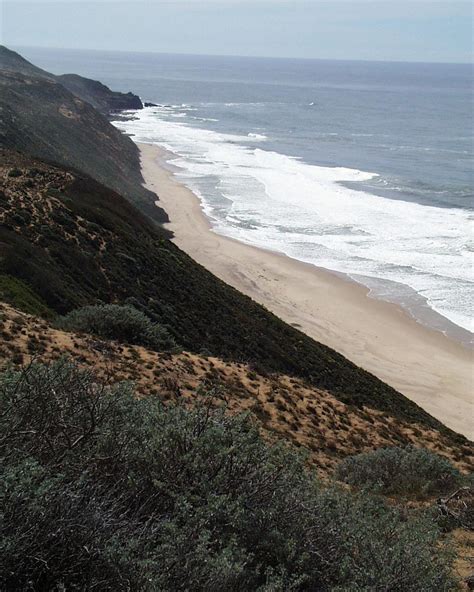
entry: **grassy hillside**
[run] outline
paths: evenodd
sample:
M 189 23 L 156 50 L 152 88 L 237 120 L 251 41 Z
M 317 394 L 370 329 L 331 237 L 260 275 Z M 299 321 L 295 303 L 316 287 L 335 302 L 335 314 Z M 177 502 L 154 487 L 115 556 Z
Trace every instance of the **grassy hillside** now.
M 62 314 L 87 304 L 102 302 L 128 302 L 168 328 L 178 344 L 193 352 L 207 352 L 225 359 L 248 363 L 261 372 L 281 372 L 304 379 L 314 386 L 329 391 L 342 402 L 359 406 L 365 405 L 403 419 L 440 429 L 463 441 L 416 405 L 390 387 L 329 348 L 318 343 L 281 321 L 262 307 L 214 277 L 171 243 L 162 231 L 117 194 L 87 177 L 4 150 L 1 154 L 0 177 L 2 181 L 0 247 L 1 273 L 20 282 L 46 309 Z M 13 303 L 19 305 L 22 301 L 10 296 Z
M 77 362 L 81 368 L 94 372 L 101 380 L 128 381 L 135 383 L 139 397 L 157 396 L 166 405 L 179 401 L 191 406 L 196 400 L 196 393 L 204 390 L 213 393 L 213 403 L 218 405 L 225 401 L 230 414 L 249 413 L 265 439 L 271 441 L 277 439 L 288 442 L 308 451 L 310 463 L 317 467 L 319 474 L 328 477 L 333 471 L 337 463 L 348 456 L 390 446 L 415 446 L 430 450 L 448 459 L 463 472 L 474 469 L 473 447 L 469 444 L 460 445 L 445 433 L 420 423 L 407 422 L 375 409 L 344 404 L 328 391 L 313 387 L 303 380 L 282 374 L 260 374 L 250 365 L 187 352 L 160 352 L 136 345 L 103 339 L 87 333 L 65 332 L 47 321 L 21 312 L 8 305 L 0 303 L 0 369 L 10 362 L 27 367 L 36 358 L 47 364 L 57 361 L 65 356 Z

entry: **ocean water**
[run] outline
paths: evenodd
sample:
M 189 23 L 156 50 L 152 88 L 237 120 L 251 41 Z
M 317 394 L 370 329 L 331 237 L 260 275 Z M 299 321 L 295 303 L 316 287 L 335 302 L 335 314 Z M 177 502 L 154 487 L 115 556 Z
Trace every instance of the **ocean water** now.
M 348 276 L 370 288 L 373 296 L 399 303 L 420 321 L 469 343 L 472 337 L 473 269 L 473 82 L 471 65 L 351 62 L 64 51 L 21 48 L 24 55 L 54 73 L 75 72 L 96 78 L 118 90 L 132 91 L 157 104 L 115 123 L 137 141 L 156 143 L 175 154 L 171 160 L 178 177 L 198 195 L 215 231 Z

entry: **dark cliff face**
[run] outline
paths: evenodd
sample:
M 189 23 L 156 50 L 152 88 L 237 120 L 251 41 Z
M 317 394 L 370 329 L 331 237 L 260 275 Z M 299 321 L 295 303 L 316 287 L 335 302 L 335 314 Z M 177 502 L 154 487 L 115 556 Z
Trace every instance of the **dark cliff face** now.
M 157 196 L 143 187 L 138 148 L 129 137 L 125 136 L 110 123 L 107 118 L 89 103 L 70 91 L 57 81 L 57 77 L 37 76 L 34 66 L 22 68 L 34 73 L 21 73 L 8 70 L 0 70 L 0 146 L 18 150 L 30 155 L 78 169 L 127 198 L 143 212 L 160 223 L 168 220 L 166 213 L 155 205 Z M 90 88 L 96 88 L 96 84 L 90 81 Z M 116 105 L 124 105 L 118 97 Z
M 74 74 L 64 74 L 66 75 L 56 76 L 56 80 L 74 94 L 87 102 L 106 115 L 111 111 L 133 109 L 142 109 L 143 105 L 139 97 L 130 92 L 126 93 L 116 92 L 111 90 L 106 86 L 100 82 L 93 80 Z
M 100 82 L 75 74 L 54 75 L 33 65 L 17 53 L 3 46 L 0 46 L 0 70 L 4 70 L 16 72 L 32 76 L 37 76 L 58 82 L 82 100 L 89 103 L 103 114 L 108 115 L 111 111 L 131 109 L 143 109 L 143 104 L 139 97 L 130 92 L 126 93 L 114 91 L 109 88 Z

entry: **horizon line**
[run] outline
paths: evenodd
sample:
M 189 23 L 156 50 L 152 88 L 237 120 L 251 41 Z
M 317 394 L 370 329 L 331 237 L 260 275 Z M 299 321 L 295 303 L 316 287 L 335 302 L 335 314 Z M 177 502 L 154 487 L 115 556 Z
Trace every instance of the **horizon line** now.
M 130 50 L 118 49 L 61 47 L 57 46 L 22 45 L 2 43 L 5 47 L 21 49 L 40 49 L 74 51 L 113 53 L 143 54 L 198 57 L 216 57 L 227 58 L 281 60 L 327 61 L 348 62 L 377 63 L 410 64 L 441 65 L 467 65 L 474 66 L 474 61 L 440 61 L 412 60 L 388 59 L 371 59 L 327 58 L 292 56 L 275 56 L 253 55 L 227 54 L 190 53 L 186 52 L 175 52 L 152 50 Z

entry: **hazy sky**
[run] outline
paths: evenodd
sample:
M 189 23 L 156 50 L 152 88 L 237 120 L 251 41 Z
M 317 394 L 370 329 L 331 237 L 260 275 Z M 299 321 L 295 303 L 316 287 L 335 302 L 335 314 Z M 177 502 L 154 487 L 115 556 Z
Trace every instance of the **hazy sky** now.
M 311 0 L 175 0 L 95 1 L 59 0 L 46 2 L 42 0 L 1 0 L 1 43 L 13 46 L 31 46 L 211 54 L 381 60 L 467 62 L 472 61 L 472 5 L 469 1 L 419 0 L 335 0 L 327 1 Z

